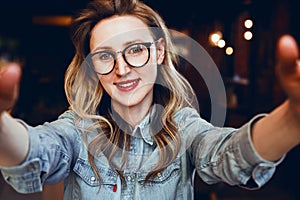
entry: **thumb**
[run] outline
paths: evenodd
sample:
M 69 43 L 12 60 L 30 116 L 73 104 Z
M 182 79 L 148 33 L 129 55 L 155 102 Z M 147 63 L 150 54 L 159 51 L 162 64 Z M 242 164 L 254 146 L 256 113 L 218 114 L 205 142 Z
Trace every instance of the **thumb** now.
M 299 55 L 299 51 L 298 48 L 297 43 L 293 37 L 289 35 L 284 35 L 280 37 L 277 44 L 277 56 L 277 65 L 278 71 L 284 74 L 289 73 L 293 73 L 295 70 L 296 63 Z
M 15 100 L 17 97 L 17 91 L 19 83 L 21 76 L 21 69 L 19 64 L 15 63 L 8 63 L 8 64 L 0 69 L 0 99 L 4 100 L 8 100 L 15 101 Z

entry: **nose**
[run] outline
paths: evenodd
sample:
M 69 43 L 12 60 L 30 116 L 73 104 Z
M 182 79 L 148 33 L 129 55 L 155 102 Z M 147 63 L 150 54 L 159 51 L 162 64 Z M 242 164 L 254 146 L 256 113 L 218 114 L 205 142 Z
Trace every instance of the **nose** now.
M 124 59 L 124 57 L 123 57 L 121 52 L 117 54 L 116 59 L 116 64 L 115 68 L 116 68 L 115 70 L 116 74 L 120 75 L 121 76 L 127 74 L 130 70 L 131 69 L 129 65 L 128 65 Z

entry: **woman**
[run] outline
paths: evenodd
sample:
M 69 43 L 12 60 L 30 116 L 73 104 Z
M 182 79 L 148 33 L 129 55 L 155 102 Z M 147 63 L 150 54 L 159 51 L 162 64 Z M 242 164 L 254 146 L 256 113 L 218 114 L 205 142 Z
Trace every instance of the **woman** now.
M 11 102 L 17 98 L 17 90 L 15 86 L 20 74 L 19 68 L 14 64 L 8 65 L 0 80 L 7 87 L 1 87 L 0 165 L 3 176 L 18 192 L 26 193 L 42 191 L 42 184 L 53 184 L 63 180 L 65 185 L 64 193 L 65 199 L 193 199 L 193 181 L 194 169 L 206 183 L 215 183 L 220 181 L 249 188 L 259 188 L 271 178 L 276 166 L 290 149 L 299 144 L 300 138 L 300 100 L 300 95 L 297 90 L 300 73 L 296 70 L 297 49 L 292 39 L 287 36 L 280 40 L 278 74 L 289 97 L 288 100 L 268 115 L 259 115 L 239 129 L 215 127 L 201 118 L 193 105 L 193 92 L 190 85 L 175 69 L 176 59 L 168 31 L 159 15 L 146 5 L 135 0 L 95 0 L 90 3 L 73 22 L 73 42 L 77 52 L 66 73 L 65 80 L 65 90 L 71 108 L 54 121 L 34 128 L 9 116 L 5 110 L 12 106 Z

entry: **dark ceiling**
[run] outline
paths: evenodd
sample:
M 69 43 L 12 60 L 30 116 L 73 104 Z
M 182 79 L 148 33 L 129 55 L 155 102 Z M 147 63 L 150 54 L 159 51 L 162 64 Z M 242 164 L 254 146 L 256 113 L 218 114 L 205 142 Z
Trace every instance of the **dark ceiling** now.
M 147 4 L 151 6 L 161 14 L 162 14 L 165 19 L 171 23 L 177 23 L 177 24 L 185 22 L 190 19 L 204 22 L 216 18 L 232 17 L 238 12 L 244 9 L 248 6 L 248 2 L 253 2 L 251 4 L 268 5 L 269 0 L 262 1 L 256 0 L 232 0 L 228 1 L 220 0 L 209 1 L 189 0 L 142 0 Z M 1 16 L 6 16 L 4 19 L 8 17 L 18 20 L 24 19 L 24 16 L 37 15 L 62 14 L 73 14 L 86 5 L 90 1 L 86 0 L 39 0 L 41 1 L 33 0 L 22 1 L 20 0 L 13 1 L 5 1 L 5 3 L 1 3 Z M 1 17 L 1 21 L 3 21 L 3 17 Z
M 217 19 L 221 20 L 226 23 L 232 21 L 241 12 L 249 9 L 262 19 L 270 17 L 270 13 L 273 5 L 277 2 L 290 2 L 291 8 L 292 9 L 296 9 L 300 3 L 296 0 L 232 0 L 228 1 L 220 0 L 209 1 L 191 0 L 142 0 L 147 4 L 159 12 L 163 17 L 169 27 L 182 28 L 191 25 L 211 25 L 212 22 Z M 85 7 L 89 0 L 29 0 L 25 1 L 21 0 L 10 1 L 6 1 L 1 3 L 0 21 L 1 25 L 0 32 L 5 32 L 7 28 L 13 32 L 22 32 L 27 26 L 31 24 L 32 17 L 38 15 L 73 15 L 79 10 Z

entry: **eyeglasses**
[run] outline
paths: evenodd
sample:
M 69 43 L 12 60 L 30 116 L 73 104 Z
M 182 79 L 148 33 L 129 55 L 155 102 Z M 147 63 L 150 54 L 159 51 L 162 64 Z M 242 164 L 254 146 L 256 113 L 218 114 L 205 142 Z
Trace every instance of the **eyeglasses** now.
M 106 50 L 96 52 L 90 55 L 90 61 L 94 68 L 95 72 L 99 74 L 104 75 L 108 74 L 112 72 L 116 64 L 116 60 L 118 52 L 119 53 L 121 53 L 123 58 L 128 65 L 134 68 L 138 68 L 142 67 L 148 63 L 150 56 L 150 46 L 156 42 L 157 41 L 152 41 L 154 42 L 135 43 L 128 46 L 125 49 L 121 51 L 114 52 Z

